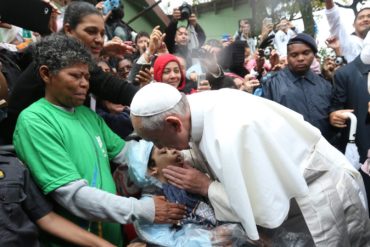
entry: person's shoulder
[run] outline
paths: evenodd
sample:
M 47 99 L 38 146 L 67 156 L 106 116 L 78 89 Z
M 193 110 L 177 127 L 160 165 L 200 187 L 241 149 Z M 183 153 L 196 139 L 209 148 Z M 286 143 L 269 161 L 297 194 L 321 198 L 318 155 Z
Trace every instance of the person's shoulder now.
M 22 111 L 19 117 L 20 118 L 31 118 L 42 115 L 43 114 L 46 112 L 46 105 L 43 98 L 33 103 Z
M 80 105 L 82 106 L 79 106 L 75 108 L 76 112 L 86 114 L 92 115 L 96 114 L 95 112 L 88 107 L 84 105 Z
M 83 105 L 75 108 L 75 113 L 78 114 L 80 120 L 81 119 L 86 119 L 86 121 L 90 122 L 90 123 L 103 120 L 102 119 L 102 117 L 94 111 L 87 107 Z
M 265 75 L 261 78 L 261 82 L 264 84 L 265 83 L 279 83 L 281 79 L 282 78 L 286 78 L 286 76 L 284 70 L 280 70 L 278 71 L 270 72 Z
M 357 69 L 357 67 L 354 61 L 350 63 L 343 66 L 339 68 L 335 71 L 335 76 L 350 76 L 354 74 L 354 73 Z
M 11 180 L 15 178 L 21 177 L 24 173 L 26 169 L 22 162 L 18 159 L 14 153 L 4 151 L 0 151 L 0 179 L 6 178 L 6 177 Z

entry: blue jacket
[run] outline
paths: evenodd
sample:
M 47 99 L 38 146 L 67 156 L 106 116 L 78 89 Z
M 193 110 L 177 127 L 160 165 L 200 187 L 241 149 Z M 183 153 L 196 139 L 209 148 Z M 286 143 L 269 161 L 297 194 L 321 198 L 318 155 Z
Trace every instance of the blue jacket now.
M 334 133 L 333 129 L 329 122 L 329 117 L 332 92 L 332 87 L 330 83 L 310 70 L 304 75 L 298 75 L 293 72 L 287 67 L 286 68 L 274 74 L 265 81 L 262 81 L 263 97 L 272 100 L 293 110 L 303 115 L 304 119 L 319 129 L 325 138 L 326 137 L 329 141 Z

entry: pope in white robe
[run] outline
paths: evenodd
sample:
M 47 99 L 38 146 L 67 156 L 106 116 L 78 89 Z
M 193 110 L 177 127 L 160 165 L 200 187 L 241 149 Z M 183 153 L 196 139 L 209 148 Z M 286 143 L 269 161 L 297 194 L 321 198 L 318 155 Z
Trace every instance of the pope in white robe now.
M 142 137 L 160 147 L 164 146 L 180 149 L 187 149 L 192 142 L 208 163 L 206 169 L 215 180 L 208 188 L 208 196 L 220 220 L 239 220 L 249 237 L 254 240 L 260 239 L 256 225 L 266 228 L 277 228 L 287 220 L 291 199 L 295 199 L 316 246 L 370 246 L 370 223 L 367 215 L 367 204 L 361 176 L 350 164 L 345 157 L 325 140 L 318 129 L 306 122 L 301 115 L 273 102 L 233 89 L 224 89 L 199 93 L 188 96 L 181 95 L 176 89 L 164 83 L 152 83 L 140 89 L 131 103 L 131 112 L 134 129 Z

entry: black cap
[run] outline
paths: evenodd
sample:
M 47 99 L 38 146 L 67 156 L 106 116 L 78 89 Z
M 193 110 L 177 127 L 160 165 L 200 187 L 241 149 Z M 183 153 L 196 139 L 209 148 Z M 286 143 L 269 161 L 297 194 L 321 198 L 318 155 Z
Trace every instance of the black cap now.
M 302 43 L 305 44 L 310 47 L 315 54 L 318 52 L 317 46 L 316 42 L 313 37 L 307 34 L 303 33 L 300 33 L 294 37 L 290 39 L 287 45 L 287 46 L 298 43 Z

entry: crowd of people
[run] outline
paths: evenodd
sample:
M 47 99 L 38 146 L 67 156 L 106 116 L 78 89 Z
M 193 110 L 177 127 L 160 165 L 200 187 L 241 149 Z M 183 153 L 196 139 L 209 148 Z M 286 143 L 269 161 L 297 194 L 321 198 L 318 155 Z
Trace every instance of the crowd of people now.
M 352 35 L 343 27 L 344 20 L 333 0 L 325 0 L 326 13 L 331 35 L 326 41 L 328 51 L 324 57 L 319 52 L 315 38 L 296 27 L 286 18 L 277 20 L 267 17 L 263 20 L 260 35 L 253 37 L 250 18 L 238 20 L 235 34 L 224 35 L 218 39 L 208 39 L 197 17 L 186 4 L 174 9 L 169 25 L 162 30 L 158 25 L 151 30 L 134 30 L 124 22 L 124 4 L 120 1 L 59 1 L 29 0 L 43 10 L 42 25 L 33 26 L 27 12 L 22 18 L 11 14 L 10 7 L 23 0 L 6 0 L 0 4 L 0 120 L 0 182 L 1 246 L 314 246 L 370 246 L 370 225 L 368 204 L 370 193 L 370 7 L 362 7 L 355 16 Z M 356 124 L 355 142 L 360 158 L 352 164 L 344 154 L 349 140 L 349 127 Z M 350 114 L 354 114 L 358 122 L 350 122 Z

